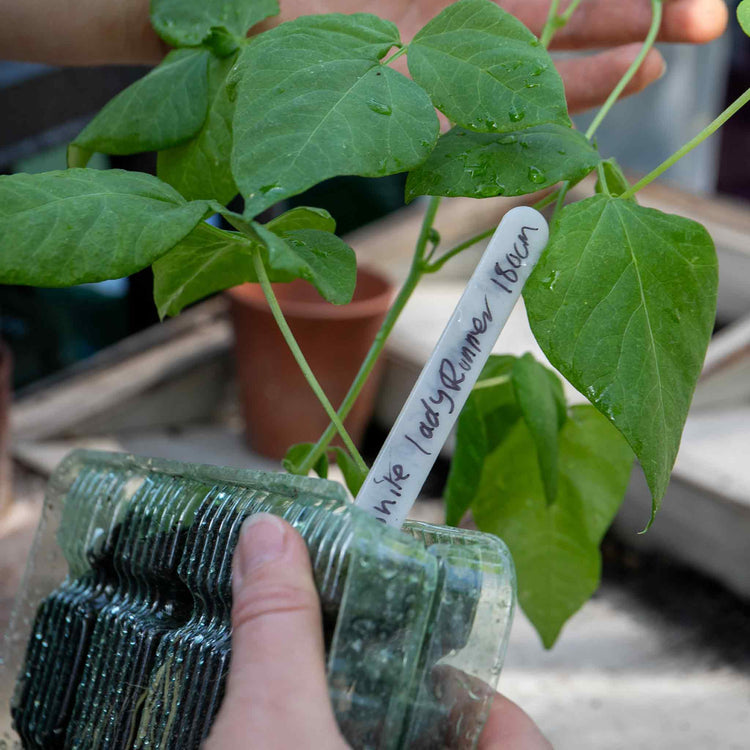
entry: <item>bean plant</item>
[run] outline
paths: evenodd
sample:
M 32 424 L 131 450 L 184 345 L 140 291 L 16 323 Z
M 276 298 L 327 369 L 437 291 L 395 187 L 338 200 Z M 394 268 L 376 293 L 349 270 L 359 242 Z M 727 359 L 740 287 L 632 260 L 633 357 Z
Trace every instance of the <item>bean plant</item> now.
M 620 506 L 636 456 L 649 484 L 655 514 L 664 495 L 712 329 L 717 296 L 717 260 L 712 240 L 700 223 L 639 205 L 636 194 L 717 129 L 750 98 L 750 90 L 665 163 L 631 186 L 615 160 L 602 157 L 596 147 L 595 132 L 653 45 L 661 22 L 662 0 L 652 0 L 654 22 L 640 54 L 584 134 L 572 127 L 561 81 L 546 48 L 581 3 L 576 0 L 561 14 L 555 0 L 540 38 L 490 0 L 459 0 L 439 13 L 406 44 L 393 23 L 365 13 L 304 16 L 256 34 L 251 28 L 280 11 L 276 0 L 150 0 L 153 28 L 173 49 L 156 68 L 111 100 L 69 146 L 67 171 L 0 176 L 0 283 L 59 287 L 119 278 L 152 266 L 156 307 L 163 318 L 206 296 L 244 282 L 260 283 L 283 334 L 332 422 L 316 444 L 293 445 L 284 464 L 290 472 L 326 474 L 329 451 L 333 451 L 353 492 L 368 470 L 342 424 L 417 283 L 490 234 L 485 231 L 453 248 L 444 248 L 433 226 L 442 198 L 516 196 L 548 191 L 535 207 L 552 206 L 550 242 L 523 294 L 532 332 L 557 374 L 528 355 L 492 357 L 462 414 L 445 498 L 448 522 L 456 525 L 469 509 L 479 527 L 505 538 L 517 564 L 520 602 L 547 647 L 554 643 L 564 623 L 595 591 L 600 577 L 600 542 Z M 424 218 L 409 273 L 347 396 L 337 410 L 329 403 L 295 342 L 270 284 L 306 278 L 329 303 L 344 304 L 352 297 L 356 272 L 355 254 L 335 233 L 335 219 L 321 208 L 293 208 L 262 224 L 257 216 L 280 202 L 336 175 L 383 176 L 407 172 L 406 199 L 424 201 Z M 85 168 L 93 152 L 118 155 L 158 151 L 157 175 Z M 593 171 L 598 176 L 594 195 L 566 205 L 568 190 Z M 590 405 L 567 405 L 558 372 L 590 401 Z M 737 15 L 750 34 L 750 0 L 744 0 Z M 219 229 L 204 220 L 219 213 L 233 229 Z M 245 200 L 242 213 L 226 208 L 238 193 Z M 409 77 L 391 64 L 406 55 Z M 442 134 L 436 109 L 448 119 L 451 128 Z M 346 449 L 329 448 L 338 431 Z

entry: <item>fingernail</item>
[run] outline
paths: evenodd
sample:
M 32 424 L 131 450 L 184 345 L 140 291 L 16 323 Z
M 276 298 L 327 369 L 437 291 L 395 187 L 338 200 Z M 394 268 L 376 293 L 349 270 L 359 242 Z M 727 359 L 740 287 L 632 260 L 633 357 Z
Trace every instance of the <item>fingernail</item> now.
M 241 529 L 238 547 L 238 567 L 237 572 L 239 576 L 238 585 L 251 574 L 254 569 L 263 564 L 281 557 L 285 548 L 286 528 L 283 522 L 278 517 L 265 513 L 261 513 L 250 516 L 246 519 Z

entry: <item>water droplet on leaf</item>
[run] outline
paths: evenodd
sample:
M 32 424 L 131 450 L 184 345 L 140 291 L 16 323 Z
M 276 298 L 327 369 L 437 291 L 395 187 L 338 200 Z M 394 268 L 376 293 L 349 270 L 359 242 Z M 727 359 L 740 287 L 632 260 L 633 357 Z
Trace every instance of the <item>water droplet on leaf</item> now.
M 513 109 L 508 113 L 509 119 L 513 122 L 518 122 L 524 119 L 525 115 L 525 110 Z
M 535 184 L 540 184 L 544 183 L 546 179 L 546 175 L 541 170 L 534 166 L 530 166 L 528 172 L 528 179 Z
M 489 184 L 481 184 L 476 186 L 475 190 L 475 194 L 479 197 L 493 197 L 498 194 L 497 186 Z
M 542 286 L 550 291 L 554 291 L 554 289 L 558 276 L 559 275 L 557 271 L 553 271 L 550 275 L 546 276 L 541 282 Z
M 499 140 L 500 145 L 512 145 L 516 143 L 518 139 L 517 136 L 510 134 L 512 135 L 507 135 L 503 137 Z
M 391 106 L 385 103 L 378 101 L 374 99 L 370 99 L 366 102 L 369 109 L 378 114 L 384 115 L 388 116 L 392 114 L 392 110 Z

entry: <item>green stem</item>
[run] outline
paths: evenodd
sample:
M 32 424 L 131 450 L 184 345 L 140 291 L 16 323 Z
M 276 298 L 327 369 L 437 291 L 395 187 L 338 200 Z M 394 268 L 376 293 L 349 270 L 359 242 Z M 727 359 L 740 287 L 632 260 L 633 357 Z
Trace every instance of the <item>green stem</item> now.
M 554 34 L 558 27 L 558 12 L 560 0 L 552 0 L 545 23 L 540 38 L 540 42 L 545 49 L 548 48 Z
M 429 265 L 426 270 L 429 273 L 434 273 L 441 269 L 449 260 L 470 247 L 493 234 L 497 227 L 492 227 L 484 231 L 459 244 L 445 253 L 437 260 Z
M 710 124 L 696 136 L 651 172 L 636 183 L 620 196 L 623 200 L 629 198 L 657 178 L 682 158 L 699 145 L 716 131 L 741 108 L 750 101 L 750 87 Z
M 368 468 L 355 446 L 344 426 L 311 370 L 282 312 L 272 287 L 261 257 L 260 251 L 256 250 L 253 254 L 253 263 L 259 282 L 279 329 L 305 378 L 334 425 L 335 430 L 339 433 L 347 449 L 360 470 L 366 473 Z
M 424 255 L 441 198 L 432 197 L 426 211 L 408 275 L 377 334 L 373 343 L 338 411 L 338 417 L 341 421 L 346 418 L 371 372 L 399 316 L 426 270 Z M 335 426 L 333 419 L 300 467 L 300 473 L 307 473 L 326 450 L 335 433 Z
M 560 25 L 560 29 L 567 24 L 574 13 L 576 11 L 582 0 L 573 0 L 568 7 L 559 17 Z
M 380 64 L 384 65 L 388 65 L 392 63 L 396 59 L 405 54 L 408 50 L 408 45 L 404 45 L 399 49 L 390 57 L 385 60 Z
M 448 251 L 437 260 L 427 266 L 426 273 L 433 273 L 439 271 L 449 260 L 480 241 L 489 237 L 494 233 L 497 227 L 492 227 L 463 242 Z M 546 196 L 535 203 L 532 208 L 540 210 L 557 201 L 559 206 L 555 208 L 555 212 L 558 210 L 565 198 L 570 187 L 570 182 L 565 182 L 557 189 L 550 192 Z
M 533 204 L 532 208 L 539 211 L 555 202 L 558 198 L 561 192 L 561 188 L 556 189 L 558 190 L 554 190 L 549 193 L 543 198 Z
M 472 390 L 474 391 L 492 387 L 510 382 L 512 376 L 508 375 L 504 375 L 477 381 Z
M 552 219 L 551 223 L 553 223 L 559 212 L 563 206 L 571 184 L 567 181 L 561 184 L 561 186 L 558 192 L 558 195 L 553 213 Z
M 640 67 L 655 41 L 661 25 L 662 15 L 662 0 L 651 0 L 652 12 L 652 22 L 647 36 L 638 55 L 619 82 L 599 111 L 585 134 L 586 139 L 590 141 L 610 110 Z
M 600 161 L 597 165 L 597 173 L 598 179 L 602 189 L 607 196 L 611 196 L 608 186 L 604 169 L 604 164 Z

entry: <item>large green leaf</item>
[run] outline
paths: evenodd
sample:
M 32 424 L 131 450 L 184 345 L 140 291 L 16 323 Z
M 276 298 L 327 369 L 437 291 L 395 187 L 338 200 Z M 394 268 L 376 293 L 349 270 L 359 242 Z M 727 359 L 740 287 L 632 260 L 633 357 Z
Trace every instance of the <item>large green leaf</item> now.
M 223 29 L 231 35 L 242 39 L 253 25 L 268 17 L 278 14 L 279 8 L 277 0 L 151 0 L 151 22 L 158 34 L 169 44 L 176 47 L 184 47 L 195 46 L 207 41 L 214 29 Z
M 600 160 L 598 153 L 580 133 L 568 127 L 552 124 L 545 124 L 514 133 L 478 133 L 456 127 L 441 137 L 428 159 L 409 174 L 406 189 L 407 201 L 419 195 L 464 196 L 478 198 L 498 196 L 516 196 L 532 193 L 563 180 L 577 182 L 592 170 Z
M 204 123 L 197 135 L 185 144 L 160 152 L 157 161 L 157 173 L 160 178 L 173 186 L 189 199 L 214 199 L 225 205 L 238 193 L 231 171 L 230 161 L 232 141 L 232 120 L 234 105 L 229 98 L 226 85 L 226 78 L 236 60 L 234 56 L 223 59 L 211 57 L 208 69 L 209 102 L 208 113 Z
M 193 229 L 208 211 L 207 203 L 199 201 L 189 203 L 171 187 L 149 175 L 118 170 L 69 169 L 62 171 L 31 175 L 21 174 L 0 177 L 0 283 L 58 287 L 123 277 L 142 269 L 158 259 Z
M 445 9 L 422 29 L 409 45 L 408 62 L 411 75 L 429 94 L 433 102 L 452 122 L 469 129 L 481 132 L 506 132 L 546 123 L 570 126 L 562 81 L 545 49 L 522 23 L 490 0 L 460 0 Z
M 98 152 L 121 155 L 169 148 L 187 140 L 198 132 L 206 119 L 208 103 L 208 88 L 207 67 L 210 53 L 204 49 L 173 50 L 162 63 L 111 100 L 74 140 L 73 145 L 86 152 Z
M 318 229 L 295 229 L 280 236 L 261 225 L 253 223 L 254 237 L 217 228 L 202 222 L 171 251 L 154 265 L 154 297 L 160 316 L 175 315 L 186 306 L 208 295 L 239 284 L 258 281 L 253 264 L 253 253 L 260 251 L 272 282 L 286 282 L 296 278 L 303 278 L 311 282 L 325 299 L 336 304 L 343 304 L 350 301 L 356 280 L 356 261 L 353 251 L 344 242 L 334 235 Z
M 601 561 L 598 547 L 622 500 L 630 475 L 632 453 L 617 431 L 590 406 L 575 406 L 560 433 L 559 484 L 556 501 L 548 506 L 539 470 L 534 441 L 524 421 L 519 421 L 512 428 L 507 438 L 484 461 L 479 486 L 471 505 L 479 529 L 501 536 L 510 548 L 517 569 L 519 602 L 548 648 L 552 646 L 565 622 L 593 593 L 599 584 Z M 459 482 L 464 479 L 452 472 L 450 482 Z
M 632 447 L 643 468 L 652 493 L 654 514 L 664 493 L 679 446 L 682 430 L 711 333 L 715 314 L 717 287 L 717 261 L 712 241 L 705 229 L 694 221 L 639 206 L 630 201 L 599 195 L 564 208 L 555 224 L 547 249 L 525 289 L 526 306 L 533 332 L 550 362 L 620 430 Z
M 246 201 L 246 215 L 253 216 L 279 200 L 302 191 L 324 179 L 338 175 L 380 176 L 411 169 L 426 158 L 438 137 L 438 118 L 425 92 L 411 80 L 379 62 L 392 46 L 400 43 L 396 26 L 369 14 L 333 15 L 302 17 L 259 35 L 241 54 L 235 69 L 237 96 L 234 120 L 233 174 Z
M 517 401 L 536 447 L 539 465 L 547 502 L 552 504 L 557 496 L 558 476 L 558 433 L 566 419 L 566 407 L 562 385 L 557 377 L 534 359 L 532 355 L 527 354 L 515 361 L 512 374 L 512 380 Z

